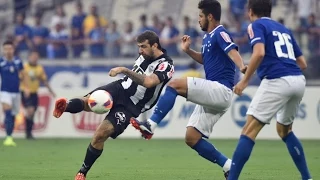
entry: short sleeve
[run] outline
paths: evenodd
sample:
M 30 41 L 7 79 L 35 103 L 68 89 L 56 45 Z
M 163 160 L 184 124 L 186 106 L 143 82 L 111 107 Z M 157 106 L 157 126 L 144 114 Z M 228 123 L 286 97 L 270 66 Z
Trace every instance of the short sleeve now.
M 171 79 L 174 72 L 174 67 L 172 63 L 167 61 L 166 61 L 164 62 L 163 62 L 158 65 L 157 66 L 155 70 L 154 71 L 154 75 L 155 73 L 158 77 L 161 83 L 162 82 L 167 81 Z
M 232 39 L 228 33 L 224 31 L 221 31 L 217 36 L 217 41 L 219 45 L 226 54 L 227 54 L 233 49 L 234 49 L 238 50 L 238 46 L 234 43 Z
M 265 44 L 264 31 L 264 26 L 259 23 L 253 23 L 249 25 L 247 31 L 248 31 L 249 41 L 250 39 L 250 44 L 252 47 L 257 43 L 261 43 Z

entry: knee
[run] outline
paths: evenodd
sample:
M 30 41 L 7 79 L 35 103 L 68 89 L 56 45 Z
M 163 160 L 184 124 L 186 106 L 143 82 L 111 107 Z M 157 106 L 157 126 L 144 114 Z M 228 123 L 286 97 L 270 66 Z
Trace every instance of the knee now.
M 185 142 L 188 146 L 192 148 L 193 147 L 197 144 L 197 143 L 202 137 L 202 135 L 198 132 L 196 130 L 195 131 L 193 127 L 188 127 L 187 132 L 185 138 Z
M 179 80 L 175 79 L 172 80 L 168 82 L 168 86 L 176 90 L 178 90 L 180 88 L 179 84 Z
M 198 139 L 190 136 L 186 136 L 185 138 L 185 142 L 188 146 L 192 148 L 192 147 L 196 145 L 196 143 L 200 140 Z
M 105 142 L 111 135 L 114 132 L 114 128 L 111 123 L 109 126 L 109 124 L 105 124 L 103 121 L 97 129 L 93 137 L 92 142 L 93 147 L 95 144 L 99 144 Z
M 291 131 L 291 130 L 277 129 L 277 132 L 280 138 L 282 139 L 286 137 Z

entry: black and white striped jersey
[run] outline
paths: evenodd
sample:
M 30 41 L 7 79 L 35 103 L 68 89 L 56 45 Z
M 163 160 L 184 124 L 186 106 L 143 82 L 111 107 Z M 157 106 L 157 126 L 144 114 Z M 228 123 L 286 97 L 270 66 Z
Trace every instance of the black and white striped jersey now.
M 120 80 L 121 84 L 124 89 L 126 94 L 131 100 L 135 106 L 134 111 L 142 113 L 152 108 L 156 103 L 160 95 L 163 88 L 170 79 L 171 79 L 174 72 L 174 68 L 173 61 L 170 57 L 164 54 L 159 57 L 153 61 L 145 60 L 142 55 L 137 58 L 134 65 L 132 70 L 136 72 L 141 74 L 150 75 L 153 73 L 157 75 L 161 83 L 156 86 L 152 88 L 147 88 L 139 85 L 126 76 Z

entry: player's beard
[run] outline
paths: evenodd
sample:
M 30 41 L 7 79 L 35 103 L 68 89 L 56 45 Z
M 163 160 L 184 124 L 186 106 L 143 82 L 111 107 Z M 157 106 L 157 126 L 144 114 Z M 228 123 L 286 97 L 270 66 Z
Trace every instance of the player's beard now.
M 144 54 L 146 55 L 141 55 L 143 56 L 145 60 L 152 61 L 153 61 L 154 57 L 154 52 L 152 51 L 151 50 L 149 55 Z
M 209 22 L 207 18 L 206 17 L 205 22 L 202 27 L 201 26 L 202 31 L 207 31 L 208 30 Z

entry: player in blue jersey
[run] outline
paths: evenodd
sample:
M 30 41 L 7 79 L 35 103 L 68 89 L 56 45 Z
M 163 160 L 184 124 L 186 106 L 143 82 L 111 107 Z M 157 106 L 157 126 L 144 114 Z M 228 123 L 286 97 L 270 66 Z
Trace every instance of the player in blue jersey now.
M 215 0 L 201 0 L 198 5 L 199 11 L 199 23 L 202 30 L 206 32 L 203 38 L 202 51 L 198 52 L 190 49 L 191 39 L 188 35 L 183 36 L 181 46 L 183 51 L 199 63 L 203 64 L 206 76 L 206 79 L 191 77 L 176 79 L 169 82 L 164 94 L 159 100 L 151 118 L 144 122 L 141 122 L 131 117 L 131 124 L 142 133 L 142 136 L 147 139 L 151 138 L 156 127 L 172 108 L 178 95 L 185 97 L 189 101 L 193 102 L 197 104 L 188 122 L 185 139 L 187 145 L 199 153 L 199 155 L 212 162 L 217 164 L 223 168 L 226 177 L 231 165 L 231 160 L 218 151 L 213 145 L 204 139 L 209 137 L 215 124 L 226 111 L 229 108 L 233 95 L 232 89 L 234 85 L 235 68 L 235 64 L 243 71 L 246 69 L 234 43 L 225 28 L 220 24 L 221 12 L 221 6 L 219 2 Z
M 14 47 L 13 42 L 9 41 L 5 41 L 3 44 L 3 50 L 4 56 L 0 58 L 0 64 L 1 86 L 0 99 L 5 117 L 5 127 L 7 136 L 3 143 L 6 146 L 16 146 L 16 144 L 13 140 L 12 135 L 14 127 L 14 123 L 15 115 L 19 114 L 20 102 L 20 93 L 19 89 L 20 83 L 20 78 L 21 76 L 24 80 L 27 90 L 25 93 L 26 96 L 29 96 L 28 85 L 28 80 L 26 75 L 23 70 L 23 62 L 18 58 L 14 56 Z
M 239 142 L 233 155 L 232 166 L 229 175 L 229 180 L 238 180 L 239 176 L 244 165 L 249 158 L 254 145 L 256 137 L 265 124 L 269 124 L 272 118 L 276 115 L 278 135 L 282 138 L 294 162 L 301 174 L 303 180 L 310 180 L 311 178 L 307 165 L 302 145 L 298 139 L 292 131 L 292 125 L 300 102 L 304 94 L 306 82 L 305 78 L 302 74 L 302 70 L 306 68 L 306 62 L 299 47 L 296 42 L 291 32 L 281 24 L 271 19 L 270 19 L 272 7 L 272 0 L 249 0 L 248 6 L 250 19 L 252 23 L 248 27 L 248 32 L 253 52 L 247 71 L 243 78 L 233 89 L 236 94 L 241 95 L 243 90 L 246 88 L 250 79 L 256 70 L 258 75 L 262 81 L 251 103 L 247 112 L 247 121 L 242 131 Z

